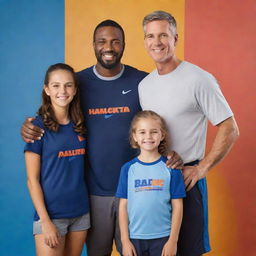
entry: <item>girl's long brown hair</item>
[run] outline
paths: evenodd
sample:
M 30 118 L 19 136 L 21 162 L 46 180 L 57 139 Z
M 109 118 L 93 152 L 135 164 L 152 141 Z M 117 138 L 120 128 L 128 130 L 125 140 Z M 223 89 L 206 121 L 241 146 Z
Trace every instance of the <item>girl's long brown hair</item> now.
M 44 82 L 44 86 L 48 86 L 51 73 L 51 72 L 59 70 L 64 70 L 70 72 L 74 80 L 75 87 L 76 89 L 76 93 L 74 97 L 69 106 L 69 118 L 73 121 L 74 125 L 74 130 L 80 134 L 85 134 L 84 118 L 81 110 L 80 101 L 80 96 L 78 84 L 74 70 L 72 67 L 66 64 L 62 63 L 56 63 L 58 64 L 51 65 L 46 72 Z M 59 124 L 55 116 L 54 110 L 53 110 L 50 98 L 46 93 L 44 89 L 42 91 L 42 104 L 39 109 L 38 113 L 42 118 L 45 126 L 49 129 L 53 131 L 57 132 L 59 128 Z
M 147 110 L 143 110 L 145 111 L 141 111 L 136 114 L 133 119 L 130 126 L 129 137 L 130 143 L 133 148 L 139 148 L 139 147 L 136 141 L 134 140 L 133 135 L 136 131 L 136 125 L 140 119 L 153 119 L 158 121 L 159 122 L 161 131 L 164 137 L 162 141 L 160 143 L 158 147 L 158 151 L 161 155 L 166 156 L 168 155 L 169 151 L 170 142 L 168 132 L 168 128 L 164 119 L 159 115 L 153 111 Z

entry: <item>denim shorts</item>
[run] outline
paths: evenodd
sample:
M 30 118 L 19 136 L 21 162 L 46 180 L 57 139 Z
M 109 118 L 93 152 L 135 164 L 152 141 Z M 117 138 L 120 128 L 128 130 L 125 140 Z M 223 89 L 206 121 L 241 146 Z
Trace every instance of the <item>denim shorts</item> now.
M 90 215 L 89 213 L 85 214 L 85 215 L 74 218 L 55 219 L 51 219 L 51 220 L 56 227 L 59 232 L 61 236 L 65 236 L 68 232 L 81 231 L 82 231 L 86 230 L 90 228 Z M 33 235 L 42 234 L 42 228 L 41 221 L 39 220 L 33 222 Z

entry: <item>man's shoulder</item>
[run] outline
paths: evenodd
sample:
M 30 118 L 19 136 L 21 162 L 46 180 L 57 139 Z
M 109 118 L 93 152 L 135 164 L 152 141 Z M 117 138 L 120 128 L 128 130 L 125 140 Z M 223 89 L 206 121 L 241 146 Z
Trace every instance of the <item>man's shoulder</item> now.
M 182 68 L 183 68 L 182 70 L 192 74 L 201 78 L 207 78 L 211 77 L 212 79 L 213 75 L 199 66 L 195 64 L 191 63 L 187 61 L 183 61 L 182 64 Z
M 152 72 L 148 73 L 147 74 L 141 81 L 139 85 L 140 86 L 144 86 L 144 85 L 152 82 L 152 80 L 155 76 L 157 71 L 156 70 L 155 68 Z
M 148 73 L 144 71 L 142 71 L 134 67 L 128 65 L 124 65 L 125 67 L 125 72 L 123 72 L 127 75 L 137 75 L 135 76 L 143 78 L 148 75 Z
M 93 66 L 91 66 L 89 67 L 84 69 L 77 72 L 76 73 L 78 77 L 81 77 L 91 75 L 93 74 Z

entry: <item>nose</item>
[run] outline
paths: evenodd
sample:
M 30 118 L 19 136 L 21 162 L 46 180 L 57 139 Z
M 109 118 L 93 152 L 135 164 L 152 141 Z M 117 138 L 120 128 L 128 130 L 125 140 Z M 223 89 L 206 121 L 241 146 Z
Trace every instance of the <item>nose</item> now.
M 64 85 L 60 86 L 60 93 L 61 93 L 65 94 L 66 92 L 66 87 L 67 86 Z
M 146 137 L 147 139 L 151 139 L 152 137 L 152 135 L 149 131 L 147 134 L 146 132 Z
M 159 36 L 155 36 L 157 37 L 154 37 L 154 45 L 160 45 L 161 43 L 160 37 Z
M 108 51 L 112 51 L 113 50 L 113 46 L 111 41 L 107 41 L 105 44 L 105 50 Z

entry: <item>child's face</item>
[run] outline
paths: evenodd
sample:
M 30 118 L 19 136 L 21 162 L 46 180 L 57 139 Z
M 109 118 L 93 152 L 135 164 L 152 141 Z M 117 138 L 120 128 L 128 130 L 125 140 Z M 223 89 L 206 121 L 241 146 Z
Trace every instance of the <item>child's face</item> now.
M 58 70 L 51 72 L 49 75 L 49 84 L 44 86 L 44 89 L 47 95 L 50 97 L 52 105 L 56 108 L 56 107 L 61 108 L 67 108 L 70 103 L 73 99 L 76 93 L 75 83 L 72 75 L 69 71 L 63 70 Z
M 158 151 L 158 147 L 161 141 L 163 140 L 164 136 L 161 130 L 161 127 L 159 121 L 151 118 L 145 118 L 143 119 L 139 119 L 137 123 L 135 128 L 136 128 L 134 133 L 133 134 L 133 138 L 138 144 L 142 153 L 144 151 L 149 151 L 153 152 Z

